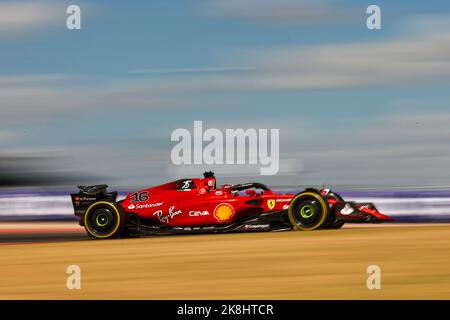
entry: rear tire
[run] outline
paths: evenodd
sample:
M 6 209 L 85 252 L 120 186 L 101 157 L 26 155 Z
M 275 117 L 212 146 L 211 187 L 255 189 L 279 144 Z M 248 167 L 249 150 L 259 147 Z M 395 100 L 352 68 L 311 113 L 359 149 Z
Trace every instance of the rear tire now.
M 290 204 L 288 211 L 288 216 L 292 225 L 298 229 L 304 231 L 309 231 L 322 228 L 326 225 L 330 214 L 329 208 L 325 200 L 318 192 L 310 191 L 305 191 L 294 197 Z
M 124 232 L 126 216 L 122 209 L 113 203 L 104 201 L 100 201 L 91 205 L 86 211 L 84 217 L 84 222 L 85 228 L 89 236 L 98 239 L 104 239 L 115 238 Z

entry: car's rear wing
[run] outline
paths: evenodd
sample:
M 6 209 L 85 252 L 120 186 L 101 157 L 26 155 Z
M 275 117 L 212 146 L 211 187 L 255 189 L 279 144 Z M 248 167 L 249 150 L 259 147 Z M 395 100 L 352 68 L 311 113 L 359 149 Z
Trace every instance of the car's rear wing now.
M 116 191 L 112 192 L 107 192 L 108 185 L 104 184 L 99 185 L 83 186 L 78 186 L 79 192 L 77 193 L 71 194 L 71 197 L 75 215 L 80 218 L 80 224 L 82 224 L 82 218 L 84 214 L 89 207 L 96 202 L 100 201 L 115 202 L 118 194 Z
M 81 193 L 82 192 L 88 194 L 96 194 L 102 192 L 106 192 L 106 190 L 108 187 L 109 186 L 105 184 L 101 184 L 99 185 L 83 186 L 81 185 L 77 186 Z

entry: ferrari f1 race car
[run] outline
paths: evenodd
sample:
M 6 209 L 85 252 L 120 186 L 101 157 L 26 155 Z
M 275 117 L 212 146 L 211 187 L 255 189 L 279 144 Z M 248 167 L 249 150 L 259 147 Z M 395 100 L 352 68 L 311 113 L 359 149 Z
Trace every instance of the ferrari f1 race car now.
M 372 203 L 345 202 L 342 197 L 328 189 L 320 190 L 309 188 L 297 194 L 275 193 L 262 183 L 251 183 L 232 185 L 226 184 L 217 189 L 213 172 L 205 172 L 203 178 L 180 179 L 169 183 L 140 190 L 127 195 L 123 200 L 117 201 L 118 192 L 107 192 L 108 185 L 78 186 L 79 192 L 71 195 L 76 217 L 92 238 L 102 239 L 131 236 L 200 233 L 259 231 L 283 231 L 296 229 L 306 231 L 321 229 L 339 229 L 347 222 L 380 222 L 392 220 L 388 216 L 381 214 Z

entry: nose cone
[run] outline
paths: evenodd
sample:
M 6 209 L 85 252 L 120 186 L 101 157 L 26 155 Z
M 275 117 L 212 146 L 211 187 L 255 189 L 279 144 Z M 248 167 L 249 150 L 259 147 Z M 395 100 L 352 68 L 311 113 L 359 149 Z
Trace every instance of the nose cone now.
M 392 221 L 394 220 L 390 217 L 381 213 L 376 209 L 372 209 L 364 207 L 363 207 L 359 209 L 361 210 L 360 211 L 373 217 L 377 220 L 376 221 Z

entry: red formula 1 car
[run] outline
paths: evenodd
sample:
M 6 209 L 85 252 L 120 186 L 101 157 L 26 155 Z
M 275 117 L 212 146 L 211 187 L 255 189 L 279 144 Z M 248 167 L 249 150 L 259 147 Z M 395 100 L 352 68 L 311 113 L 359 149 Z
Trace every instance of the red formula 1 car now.
M 327 189 L 307 189 L 297 194 L 282 194 L 273 192 L 263 184 L 256 183 L 216 186 L 216 180 L 212 172 L 204 172 L 204 178 L 183 179 L 137 191 L 127 195 L 122 201 L 116 201 L 117 192 L 106 192 L 107 185 L 79 186 L 80 192 L 71 195 L 75 213 L 79 220 L 80 225 L 84 226 L 88 234 L 95 238 L 110 238 L 126 236 L 198 233 L 257 231 L 280 231 L 296 229 L 303 230 L 328 229 L 338 229 L 346 222 L 380 222 L 392 220 L 379 212 L 372 203 L 362 203 L 346 202 L 337 194 Z

